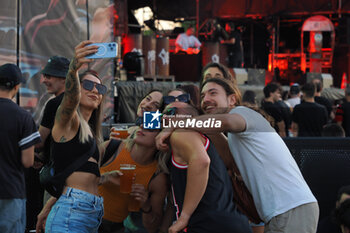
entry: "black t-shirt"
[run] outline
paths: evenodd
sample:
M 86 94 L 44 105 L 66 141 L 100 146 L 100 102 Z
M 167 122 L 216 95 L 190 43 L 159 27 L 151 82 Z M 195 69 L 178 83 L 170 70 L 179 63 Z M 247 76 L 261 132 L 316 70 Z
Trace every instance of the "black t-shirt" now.
M 321 96 L 315 96 L 314 98 L 315 102 L 319 104 L 324 106 L 326 109 L 328 114 L 328 118 L 329 117 L 332 111 L 332 105 L 330 101 L 326 98 Z
M 342 233 L 342 232 L 339 226 L 334 223 L 333 222 L 330 216 L 327 216 L 319 221 L 317 229 L 317 233 Z
M 51 130 L 53 127 L 56 113 L 58 108 L 62 101 L 64 94 L 65 93 L 63 93 L 48 101 L 45 107 L 43 117 L 41 122 L 41 126 L 43 126 Z M 51 132 L 46 139 L 44 143 L 44 147 L 43 152 L 44 152 L 45 160 L 47 161 L 49 160 L 51 139 Z
M 280 109 L 283 120 L 285 124 L 285 128 L 286 136 L 288 136 L 290 125 L 291 127 L 291 119 L 292 115 L 291 111 L 289 107 L 285 102 L 280 100 L 281 101 L 278 101 L 274 104 L 278 105 L 279 109 Z
M 233 44 L 228 44 L 227 47 L 228 51 L 232 51 L 234 53 L 239 53 L 243 52 L 241 50 L 240 42 L 241 44 L 241 36 L 239 32 L 237 31 L 233 31 L 229 34 L 229 38 L 231 39 L 233 38 L 235 39 L 235 43 Z
M 41 141 L 40 136 L 32 116 L 26 111 L 20 107 L 11 100 L 3 98 L 0 98 L 0 108 L 2 112 L 0 115 L 0 186 L 0 199 L 25 198 L 25 187 L 24 168 L 22 164 L 22 150 L 23 150 L 28 148 Z
M 48 101 L 45 107 L 43 117 L 41 123 L 41 125 L 47 128 L 52 129 L 54 124 L 54 120 L 55 118 L 56 112 L 59 106 L 60 105 L 64 95 L 64 93 L 63 93 Z
M 325 107 L 319 104 L 315 103 L 306 102 L 302 102 L 302 103 L 295 106 L 292 115 L 292 121 L 298 124 L 298 136 L 302 137 L 315 136 L 321 136 L 323 126 L 327 123 L 328 117 L 327 111 Z
M 276 103 L 274 103 L 267 101 L 263 100 L 261 104 L 261 108 L 268 114 L 272 117 L 274 118 L 275 122 L 275 128 L 276 132 L 279 132 L 279 128 L 277 124 L 277 123 L 282 121 L 283 120 L 283 116 L 281 110 L 280 105 Z
M 342 126 L 345 131 L 346 137 L 350 137 L 350 102 L 345 102 L 341 105 L 342 111 L 343 109 Z
M 283 119 L 280 107 L 279 105 L 271 102 L 266 101 L 262 101 L 261 106 L 264 111 L 274 118 L 274 119 L 276 123 L 282 121 Z

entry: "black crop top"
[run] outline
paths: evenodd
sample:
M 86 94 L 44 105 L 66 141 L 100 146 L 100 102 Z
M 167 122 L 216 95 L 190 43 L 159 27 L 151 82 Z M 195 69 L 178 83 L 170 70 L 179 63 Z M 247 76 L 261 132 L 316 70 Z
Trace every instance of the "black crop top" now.
M 57 173 L 62 172 L 67 166 L 75 161 L 79 156 L 83 156 L 85 153 L 89 151 L 92 146 L 94 146 L 95 140 L 96 139 L 90 138 L 89 142 L 82 144 L 79 139 L 80 127 L 79 127 L 78 131 L 74 138 L 69 141 L 62 143 L 55 142 L 53 138 L 52 140 L 51 149 L 52 153 L 51 155 L 55 163 L 55 169 Z M 98 164 L 94 162 L 87 161 L 79 168 L 75 170 L 78 171 L 86 172 L 94 174 L 98 177 L 100 177 L 100 173 Z M 96 146 L 96 149 L 90 157 L 93 157 L 97 161 L 99 161 L 99 151 Z

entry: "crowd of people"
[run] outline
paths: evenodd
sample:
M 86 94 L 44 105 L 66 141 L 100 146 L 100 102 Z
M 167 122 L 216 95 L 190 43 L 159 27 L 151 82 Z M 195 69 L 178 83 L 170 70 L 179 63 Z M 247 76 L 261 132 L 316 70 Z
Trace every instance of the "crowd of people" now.
M 11 63 L 0 66 L 0 104 L 5 114 L 1 114 L 0 179 L 3 185 L 0 189 L 0 232 L 26 232 L 26 203 L 24 169 L 33 166 L 38 174 L 44 164 L 53 163 L 54 189 L 44 195 L 42 210 L 37 214 L 36 232 L 60 232 L 139 233 L 147 232 L 240 233 L 271 233 L 275 232 L 294 233 L 314 233 L 326 227 L 317 228 L 319 220 L 319 209 L 317 201 L 304 179 L 294 159 L 282 138 L 290 136 L 349 136 L 349 120 L 350 87 L 345 90 L 345 99 L 334 109 L 330 101 L 321 96 L 322 83 L 316 80 L 301 86 L 295 84 L 291 85 L 287 100 L 282 98 L 282 87 L 274 82 L 266 85 L 263 90 L 265 97 L 260 105 L 253 91 L 246 91 L 242 97 L 234 77 L 224 65 L 212 62 L 203 68 L 199 85 L 185 85 L 164 93 L 163 90 L 151 90 L 140 102 L 137 109 L 135 123 L 126 139 L 121 139 L 116 132 L 111 131 L 109 140 L 104 141 L 101 130 L 103 103 L 107 90 L 96 72 L 87 68 L 92 59 L 86 59 L 87 55 L 97 52 L 98 46 L 88 46 L 92 41 L 84 41 L 75 47 L 74 57 L 69 61 L 66 57 L 52 56 L 42 71 L 47 92 L 55 95 L 45 106 L 38 130 L 31 115 L 11 101 L 18 91 L 22 77 L 20 69 Z M 350 221 L 349 186 L 340 189 L 333 217 L 338 232 L 350 232 Z M 168 129 L 148 128 L 142 125 L 146 112 L 161 112 L 162 122 L 192 120 L 200 123 L 214 118 L 219 124 L 214 127 L 201 127 L 196 124 L 189 124 L 184 130 L 179 123 Z M 252 205 L 258 216 L 254 218 L 236 201 L 239 194 L 234 182 L 239 176 L 253 200 Z M 133 182 L 130 192 L 126 193 L 121 187 L 121 180 L 127 173 L 120 168 L 126 164 L 131 165 L 134 172 Z M 41 192 L 32 188 L 29 192 Z

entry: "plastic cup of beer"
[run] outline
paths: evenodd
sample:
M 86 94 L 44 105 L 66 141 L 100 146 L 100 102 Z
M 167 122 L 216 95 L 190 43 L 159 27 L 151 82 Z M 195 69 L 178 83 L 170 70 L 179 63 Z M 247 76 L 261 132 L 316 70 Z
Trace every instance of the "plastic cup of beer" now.
M 115 136 L 111 136 L 112 138 L 125 139 L 129 136 L 128 129 L 126 128 L 120 128 L 112 127 L 111 130 L 112 133 L 116 134 Z
M 135 172 L 136 166 L 137 165 L 129 164 L 120 164 L 120 170 L 123 174 L 120 178 L 120 192 L 128 194 L 131 193 L 132 189 L 133 180 L 136 174 Z
M 138 212 L 140 209 L 140 203 L 139 201 L 134 198 L 136 197 L 130 196 L 129 197 L 128 211 L 131 212 Z

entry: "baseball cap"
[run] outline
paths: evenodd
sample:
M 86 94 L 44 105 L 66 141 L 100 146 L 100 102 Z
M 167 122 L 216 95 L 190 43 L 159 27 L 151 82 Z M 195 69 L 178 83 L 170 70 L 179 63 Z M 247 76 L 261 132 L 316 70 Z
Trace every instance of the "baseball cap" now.
M 300 92 L 300 88 L 299 84 L 295 83 L 297 84 L 293 84 L 290 88 L 290 94 L 298 94 Z
M 44 68 L 41 72 L 42 74 L 51 76 L 65 78 L 68 71 L 70 62 L 67 58 L 60 56 L 54 56 L 50 57 L 45 67 Z
M 1 66 L 0 67 L 0 85 L 3 86 L 10 88 L 11 88 L 20 83 L 25 81 L 22 75 L 22 73 L 20 69 L 17 65 L 9 63 L 8 63 Z

